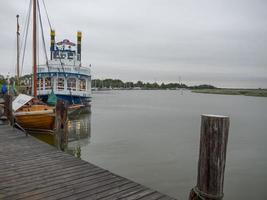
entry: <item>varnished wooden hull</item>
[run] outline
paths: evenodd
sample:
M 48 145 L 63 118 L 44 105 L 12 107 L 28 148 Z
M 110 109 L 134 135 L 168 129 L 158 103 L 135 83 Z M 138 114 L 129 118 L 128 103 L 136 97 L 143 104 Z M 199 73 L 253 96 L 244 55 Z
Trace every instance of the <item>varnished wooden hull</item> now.
M 23 112 L 15 113 L 15 117 L 16 123 L 18 123 L 23 129 L 28 130 L 52 130 L 54 129 L 55 117 L 54 113 L 52 111 L 42 112 L 38 111 L 34 112 Z

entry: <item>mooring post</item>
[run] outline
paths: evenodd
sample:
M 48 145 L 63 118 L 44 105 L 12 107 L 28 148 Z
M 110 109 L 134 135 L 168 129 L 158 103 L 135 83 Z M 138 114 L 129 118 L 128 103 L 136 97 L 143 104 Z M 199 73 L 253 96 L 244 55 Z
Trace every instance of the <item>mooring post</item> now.
M 229 117 L 225 116 L 213 115 L 201 115 L 201 123 L 200 146 L 199 151 L 198 172 L 197 185 L 191 191 L 189 196 L 189 200 L 219 200 L 223 199 L 223 191 L 224 175 L 226 156 L 227 143 L 228 139 L 229 125 Z
M 14 124 L 13 112 L 12 107 L 12 96 L 10 95 L 5 95 L 4 98 L 4 114 L 7 118 L 7 119 L 12 127 Z
M 59 100 L 57 100 L 55 115 L 55 128 L 54 141 L 57 148 L 63 150 L 67 147 L 68 141 L 68 105 L 67 101 Z

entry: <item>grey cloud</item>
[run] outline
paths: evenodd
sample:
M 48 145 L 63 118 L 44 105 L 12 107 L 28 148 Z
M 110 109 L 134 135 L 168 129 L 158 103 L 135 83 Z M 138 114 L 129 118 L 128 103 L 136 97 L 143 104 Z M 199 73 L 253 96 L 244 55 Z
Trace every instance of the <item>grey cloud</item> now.
M 252 87 L 267 87 L 266 79 L 267 75 L 267 11 L 267 1 L 261 0 L 205 0 L 201 1 L 187 0 L 100 0 L 59 1 L 45 0 L 53 26 L 56 30 L 58 40 L 68 38 L 75 41 L 76 30 L 83 30 L 83 62 L 88 65 L 92 64 L 94 77 L 110 77 L 134 80 L 153 80 L 172 81 L 176 80 L 176 76 L 182 76 L 190 83 L 212 82 L 216 85 L 239 86 L 249 87 L 250 82 Z M 5 27 L 0 36 L 1 43 L 5 50 L 1 49 L 1 59 L 6 66 L 10 62 L 13 49 L 8 41 L 14 37 L 14 16 L 19 9 L 23 11 L 27 8 L 29 0 L 1 2 L 1 27 Z M 47 43 L 49 45 L 49 29 L 46 25 Z M 3 72 L 8 70 L 1 68 Z M 30 66 L 30 61 L 26 64 Z

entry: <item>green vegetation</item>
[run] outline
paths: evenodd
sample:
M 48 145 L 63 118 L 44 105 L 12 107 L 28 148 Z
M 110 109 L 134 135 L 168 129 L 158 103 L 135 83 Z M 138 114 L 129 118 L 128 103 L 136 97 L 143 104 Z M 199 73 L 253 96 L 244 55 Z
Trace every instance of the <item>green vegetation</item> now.
M 144 89 L 148 90 L 159 89 L 170 89 L 185 88 L 189 88 L 188 86 L 184 84 L 174 83 L 170 83 L 164 84 L 166 83 L 159 84 L 155 82 L 153 83 L 138 81 L 136 83 L 132 82 L 123 82 L 122 80 L 116 79 L 106 79 L 102 80 L 98 79 L 94 79 L 93 81 L 92 79 L 92 87 L 97 88 L 103 88 L 122 89 Z
M 267 89 L 233 89 L 221 88 L 218 88 L 214 89 L 193 89 L 192 92 L 201 93 L 212 94 L 216 94 L 233 95 L 237 95 L 254 96 L 263 97 L 267 97 Z
M 214 94 L 237 95 L 254 96 L 263 97 L 267 97 L 267 89 L 235 89 L 221 88 L 217 88 L 211 85 L 205 84 L 193 86 L 187 86 L 186 84 L 176 83 L 162 83 L 160 84 L 156 82 L 151 83 L 139 81 L 135 82 L 129 82 L 131 81 L 124 82 L 119 79 L 93 79 L 92 82 L 92 88 L 105 89 L 125 89 L 129 90 L 133 89 L 152 90 L 174 90 L 183 88 L 191 90 L 192 92 L 199 93 Z M 26 86 L 29 86 L 31 83 L 31 74 L 20 77 L 20 89 L 24 91 Z M 7 84 L 7 78 L 0 74 L 0 88 L 4 83 Z M 10 77 L 8 82 L 16 82 L 16 77 Z
M 205 84 L 194 86 L 188 86 L 184 84 L 174 83 L 163 83 L 159 84 L 156 82 L 152 83 L 139 81 L 135 82 L 123 82 L 122 80 L 116 79 L 105 79 L 101 80 L 99 79 L 96 79 L 92 80 L 92 87 L 102 89 L 106 88 L 115 89 L 136 89 L 149 90 L 166 89 L 173 90 L 182 88 L 191 90 L 192 92 L 199 93 L 216 94 L 235 95 L 256 96 L 263 97 L 267 97 L 267 89 L 235 89 L 219 88 L 215 88 L 217 87 L 211 85 Z
M 216 94 L 235 95 L 256 96 L 263 97 L 267 97 L 267 89 L 235 89 L 219 88 L 215 88 L 217 87 L 211 85 L 205 84 L 194 86 L 188 86 L 184 84 L 174 83 L 163 83 L 159 84 L 156 82 L 153 83 L 138 81 L 136 83 L 132 82 L 123 82 L 122 80 L 116 79 L 105 79 L 101 80 L 99 79 L 95 79 L 93 80 L 92 81 L 92 87 L 102 89 L 106 88 L 115 89 L 136 89 L 149 90 L 166 89 L 173 90 L 182 88 L 191 90 L 193 92 L 197 93 Z

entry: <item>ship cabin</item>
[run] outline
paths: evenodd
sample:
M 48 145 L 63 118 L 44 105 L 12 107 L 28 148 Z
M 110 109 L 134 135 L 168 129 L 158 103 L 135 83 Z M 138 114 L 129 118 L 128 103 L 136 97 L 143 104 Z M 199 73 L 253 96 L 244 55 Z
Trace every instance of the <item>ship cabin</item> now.
M 37 93 L 39 97 L 45 101 L 47 100 L 49 95 L 53 92 L 58 98 L 63 99 L 68 101 L 72 104 L 89 104 L 91 97 L 91 75 L 90 66 L 86 67 L 82 66 L 81 59 L 81 32 L 77 32 L 77 45 L 69 40 L 66 39 L 55 44 L 55 32 L 51 30 L 51 38 L 50 59 L 47 65 L 42 65 L 38 66 L 38 73 L 37 71 L 38 82 Z

